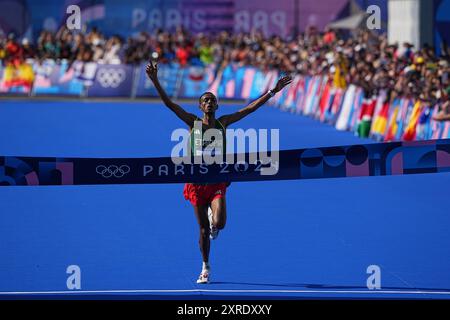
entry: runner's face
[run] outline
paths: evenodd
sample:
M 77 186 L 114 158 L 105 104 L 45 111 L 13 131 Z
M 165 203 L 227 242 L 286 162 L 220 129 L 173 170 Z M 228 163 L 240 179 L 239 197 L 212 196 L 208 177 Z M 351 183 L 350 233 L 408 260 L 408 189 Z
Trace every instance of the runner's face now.
M 205 113 L 213 113 L 217 110 L 218 106 L 216 97 L 214 95 L 210 94 L 206 94 L 201 98 L 200 103 L 200 109 Z

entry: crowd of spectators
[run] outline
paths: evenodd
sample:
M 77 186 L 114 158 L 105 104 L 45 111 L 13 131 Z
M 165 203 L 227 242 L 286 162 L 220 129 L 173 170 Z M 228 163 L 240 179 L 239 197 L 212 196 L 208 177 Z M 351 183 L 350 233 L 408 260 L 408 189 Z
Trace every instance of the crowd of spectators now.
M 135 36 L 124 39 L 119 35 L 107 37 L 95 28 L 86 33 L 74 33 L 63 27 L 55 34 L 44 30 L 34 44 L 24 38 L 19 42 L 12 36 L 0 40 L 0 58 L 3 64 L 18 64 L 29 58 L 38 60 L 49 59 L 74 61 L 95 62 L 109 64 L 139 64 L 152 58 L 164 63 L 176 61 L 181 65 L 206 65 L 214 63 L 220 67 L 232 62 L 243 65 L 250 65 L 263 69 L 274 68 L 281 71 L 306 75 L 328 74 L 336 87 L 344 88 L 351 83 L 363 88 L 367 97 L 382 89 L 387 89 L 389 100 L 399 96 L 407 96 L 434 104 L 439 100 L 443 109 L 442 114 L 450 113 L 449 101 L 450 87 L 449 77 L 450 71 L 450 50 L 446 47 L 442 47 L 441 56 L 436 56 L 434 48 L 426 45 L 421 48 L 414 48 L 410 43 L 388 44 L 386 36 L 362 30 L 344 36 L 333 30 L 326 30 L 322 32 L 313 27 L 307 29 L 304 33 L 284 39 L 278 36 L 266 37 L 257 32 L 246 34 L 232 34 L 225 31 L 215 35 L 191 34 L 180 28 L 171 33 L 158 29 L 152 34 L 142 32 Z

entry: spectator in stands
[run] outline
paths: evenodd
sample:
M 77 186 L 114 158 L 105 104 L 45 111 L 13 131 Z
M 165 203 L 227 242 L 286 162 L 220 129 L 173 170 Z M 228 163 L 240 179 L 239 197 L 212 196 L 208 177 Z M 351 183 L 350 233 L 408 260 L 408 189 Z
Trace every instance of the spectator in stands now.
M 38 41 L 38 48 L 40 51 L 42 59 L 43 58 L 52 59 L 56 59 L 57 57 L 57 51 L 56 42 L 52 33 L 45 31 L 44 31 Z
M 132 38 L 128 38 L 125 47 L 125 55 L 124 57 L 125 61 L 123 61 L 127 64 L 135 64 L 138 58 L 137 52 L 137 48 L 135 42 L 136 41 Z
M 180 41 L 176 47 L 176 57 L 178 62 L 182 67 L 186 66 L 190 57 L 190 49 L 187 43 L 183 40 L 181 43 Z
M 450 93 L 450 86 L 448 86 L 448 87 L 444 89 L 440 89 L 439 92 L 438 97 L 439 97 L 441 101 L 440 110 L 433 118 L 434 120 L 439 121 L 450 121 L 450 101 L 449 97 Z
M 329 45 L 330 45 L 336 41 L 336 37 L 335 33 L 332 29 L 327 27 L 325 30 L 325 33 L 323 37 L 324 44 Z
M 199 48 L 198 49 L 200 61 L 205 65 L 208 65 L 214 62 L 213 54 L 213 48 L 211 47 L 209 39 L 205 37 L 201 37 L 200 42 Z
M 109 64 L 120 64 L 120 60 L 119 53 L 121 49 L 121 42 L 119 38 L 115 36 L 109 39 L 106 43 L 103 57 L 99 60 L 100 63 Z M 148 55 L 147 55 L 143 57 L 147 60 L 149 59 Z
M 5 46 L 6 56 L 6 64 L 11 64 L 15 67 L 17 68 L 19 66 L 23 59 L 23 50 L 19 43 L 17 42 L 14 34 L 10 34 L 7 41 Z
M 26 59 L 34 58 L 35 56 L 35 51 L 33 46 L 32 46 L 27 38 L 24 38 L 22 41 L 23 58 Z
M 6 55 L 6 51 L 4 43 L 0 38 L 0 65 L 2 61 L 5 60 Z

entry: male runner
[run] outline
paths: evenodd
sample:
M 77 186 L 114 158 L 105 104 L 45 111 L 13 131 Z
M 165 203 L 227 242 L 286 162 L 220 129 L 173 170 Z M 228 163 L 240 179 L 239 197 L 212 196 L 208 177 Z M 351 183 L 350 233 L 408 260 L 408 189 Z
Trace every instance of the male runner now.
M 150 61 L 146 68 L 146 72 L 149 78 L 154 84 L 164 104 L 178 116 L 191 130 L 191 148 L 195 150 L 196 144 L 195 135 L 201 136 L 199 132 L 193 132 L 194 121 L 202 121 L 202 137 L 204 137 L 203 133 L 207 130 L 213 128 L 221 131 L 221 138 L 213 141 L 206 141 L 203 139 L 200 144 L 203 149 L 212 143 L 221 148 L 222 155 L 226 155 L 226 128 L 251 113 L 255 111 L 292 81 L 291 76 L 286 76 L 279 79 L 274 89 L 270 90 L 244 108 L 234 113 L 222 116 L 217 119 L 215 113 L 218 108 L 217 98 L 213 93 L 207 92 L 201 95 L 199 101 L 199 108 L 204 113 L 201 119 L 195 115 L 187 112 L 181 107 L 170 99 L 160 84 L 157 77 L 157 64 Z M 209 255 L 210 249 L 210 239 L 214 239 L 218 236 L 218 231 L 225 227 L 226 219 L 226 205 L 225 196 L 227 183 L 213 183 L 209 184 L 187 183 L 184 188 L 184 197 L 192 203 L 200 229 L 200 236 L 199 243 L 203 261 L 202 271 L 196 283 L 208 283 L 210 275 Z

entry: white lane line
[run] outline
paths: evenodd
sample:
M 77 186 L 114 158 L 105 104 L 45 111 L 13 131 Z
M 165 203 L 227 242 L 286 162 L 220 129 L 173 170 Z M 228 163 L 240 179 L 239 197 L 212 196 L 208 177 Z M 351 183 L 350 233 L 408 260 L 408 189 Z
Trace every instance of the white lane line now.
M 308 293 L 331 294 L 406 294 L 445 295 L 450 295 L 450 291 L 434 291 L 412 290 L 336 290 L 230 290 L 208 289 L 188 289 L 184 290 L 176 289 L 169 289 L 167 290 L 97 290 L 83 291 L 79 290 L 69 291 L 32 291 L 0 292 L 0 295 L 36 295 L 51 294 L 55 295 L 76 294 L 104 294 L 113 293 L 111 294 L 120 293 L 136 293 L 140 294 L 147 293 Z

